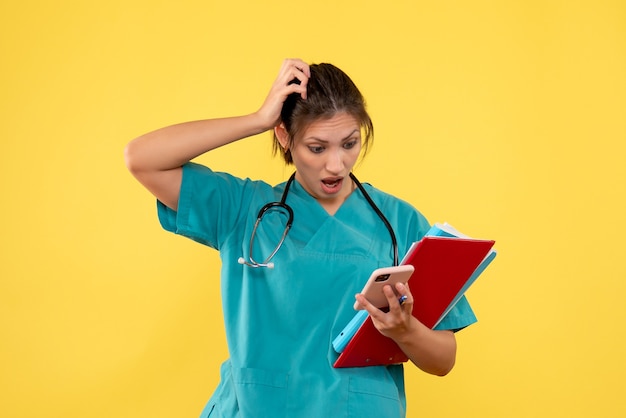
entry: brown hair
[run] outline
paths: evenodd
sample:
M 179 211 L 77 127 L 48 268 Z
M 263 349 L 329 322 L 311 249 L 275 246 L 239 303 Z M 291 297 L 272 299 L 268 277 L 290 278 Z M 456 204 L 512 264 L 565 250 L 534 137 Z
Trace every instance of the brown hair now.
M 319 119 L 330 118 L 340 112 L 344 112 L 354 117 L 364 131 L 365 136 L 363 144 L 366 154 L 370 143 L 373 139 L 373 124 L 366 110 L 365 100 L 356 86 L 346 73 L 330 63 L 310 64 L 311 75 L 307 85 L 307 99 L 303 100 L 299 93 L 292 94 L 285 100 L 281 112 L 281 121 L 284 125 L 289 137 L 290 142 L 312 122 Z M 293 163 L 291 153 L 288 149 L 282 156 L 287 164 Z M 275 154 L 281 150 L 280 144 L 275 134 L 273 150 Z M 297 79 L 291 82 L 300 83 Z

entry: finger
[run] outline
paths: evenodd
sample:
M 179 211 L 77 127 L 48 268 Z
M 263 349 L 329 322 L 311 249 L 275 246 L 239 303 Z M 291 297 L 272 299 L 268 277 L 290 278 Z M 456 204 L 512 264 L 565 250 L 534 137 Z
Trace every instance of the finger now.
M 382 289 L 387 299 L 389 306 L 389 312 L 395 316 L 400 317 L 405 315 L 405 313 L 410 313 L 412 310 L 412 300 L 407 292 L 405 287 L 398 284 L 396 284 L 394 288 L 390 286 L 386 286 Z
M 402 295 L 396 291 L 391 285 L 385 285 L 382 290 L 387 300 L 388 305 L 390 310 L 391 310 L 400 306 L 399 297 Z
M 304 78 L 304 75 L 292 66 L 289 68 L 283 68 L 273 84 L 268 95 L 269 103 L 274 102 L 281 107 L 288 96 L 295 93 L 299 94 L 301 97 L 306 98 L 306 93 L 307 89 L 306 86 L 308 79 Z M 293 79 L 301 80 L 305 80 L 304 82 L 294 83 Z
M 311 76 L 310 68 L 309 64 L 301 60 L 297 60 L 296 65 L 297 68 L 305 74 L 307 78 Z
M 307 91 L 306 84 L 303 84 L 291 83 L 286 86 L 286 90 L 284 92 L 285 98 L 291 94 L 295 93 L 300 94 L 300 96 L 304 99 L 306 99 L 306 95 Z
M 384 335 L 390 337 L 394 331 L 398 326 L 402 326 L 405 320 L 405 316 L 398 304 L 397 298 L 392 287 L 389 285 L 383 286 L 383 291 L 387 297 L 389 295 L 390 310 L 385 312 L 377 308 L 368 301 L 363 295 L 359 294 L 357 295 L 357 299 L 359 302 L 367 311 L 372 320 L 374 327 Z M 395 306 L 391 305 L 395 302 Z
M 395 285 L 395 289 L 397 296 L 397 303 L 398 309 L 405 313 L 412 313 L 414 300 L 407 284 L 398 283 Z
M 298 93 L 304 100 L 306 98 L 308 79 L 303 73 L 293 68 L 278 76 L 274 84 L 274 90 L 284 98 L 294 93 Z
M 396 290 L 397 294 L 401 297 L 405 297 L 405 303 L 412 303 L 413 299 L 412 295 L 409 288 L 408 284 L 402 283 L 396 283 Z
M 303 99 L 307 99 L 307 86 L 310 75 L 310 68 L 308 64 L 299 59 L 288 59 L 284 61 L 281 71 L 282 77 L 281 75 L 282 82 L 290 86 L 298 85 L 299 87 L 292 90 L 290 93 L 299 93 Z M 297 83 L 293 82 L 298 79 Z
M 363 294 L 359 293 L 355 295 L 355 298 L 358 302 L 369 314 L 373 319 L 381 320 L 381 314 L 384 318 L 384 313 L 372 304 L 369 301 Z
M 291 67 L 295 68 L 301 72 L 308 77 L 310 77 L 310 68 L 308 64 L 302 60 L 297 58 L 295 59 L 286 59 L 284 62 L 284 67 L 287 68 Z
M 300 60 L 287 59 L 283 63 L 279 72 L 279 78 L 284 79 L 290 81 L 297 77 L 301 81 L 308 79 L 310 76 L 310 69 L 309 65 Z
M 291 78 L 288 83 L 293 86 L 298 86 L 294 92 L 300 93 L 302 99 L 306 100 L 307 96 L 307 88 L 309 77 L 302 71 L 296 68 L 291 74 Z M 297 83 L 293 80 L 298 80 Z

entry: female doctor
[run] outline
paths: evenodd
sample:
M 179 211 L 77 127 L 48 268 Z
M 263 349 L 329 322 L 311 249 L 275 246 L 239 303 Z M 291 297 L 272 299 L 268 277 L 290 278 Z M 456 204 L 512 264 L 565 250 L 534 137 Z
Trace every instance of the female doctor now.
M 390 309 L 386 313 L 372 306 L 359 292 L 373 269 L 393 265 L 413 241 L 419 240 L 430 227 L 425 218 L 411 205 L 358 180 L 350 173 L 362 152 L 366 151 L 374 131 L 361 93 L 346 74 L 331 64 L 310 65 L 298 59 L 285 59 L 277 77 L 259 111 L 241 116 L 188 122 L 163 128 L 139 137 L 129 143 L 125 151 L 127 168 L 157 199 L 159 221 L 165 229 L 219 250 L 222 262 L 221 277 L 222 300 L 229 357 L 221 366 L 221 380 L 203 411 L 201 417 L 307 417 L 405 417 L 406 405 L 402 365 L 349 368 L 332 368 L 338 354 L 332 349 L 332 340 L 352 318 L 355 298 L 366 308 L 379 332 L 393 339 L 417 367 L 428 373 L 445 376 L 455 364 L 456 344 L 454 332 L 476 321 L 466 300 L 462 300 L 433 331 L 411 316 L 413 301 L 409 286 L 385 287 Z M 274 134 L 274 147 L 296 171 L 288 182 L 273 186 L 261 181 L 243 179 L 190 162 L 193 158 L 217 148 L 271 130 Z M 401 306 L 396 294 L 408 296 Z

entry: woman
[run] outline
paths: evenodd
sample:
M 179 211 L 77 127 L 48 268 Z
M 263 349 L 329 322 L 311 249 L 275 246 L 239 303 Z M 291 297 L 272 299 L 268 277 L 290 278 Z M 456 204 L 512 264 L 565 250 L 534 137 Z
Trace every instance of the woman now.
M 158 200 L 158 215 L 163 227 L 219 250 L 222 262 L 222 300 L 230 359 L 221 366 L 221 381 L 203 412 L 201 417 L 404 417 L 406 408 L 402 365 L 339 369 L 332 366 L 338 355 L 332 348 L 332 340 L 354 316 L 354 295 L 370 314 L 378 331 L 395 340 L 415 365 L 427 373 L 445 375 L 453 368 L 456 352 L 454 331 L 476 321 L 465 299 L 450 312 L 435 331 L 427 328 L 411 315 L 413 300 L 408 286 L 385 287 L 389 312 L 376 309 L 359 292 L 373 269 L 394 264 L 394 249 L 386 223 L 374 208 L 378 207 L 397 236 L 397 252 L 403 254 L 412 242 L 420 239 L 430 227 L 425 218 L 410 205 L 367 184 L 361 187 L 351 172 L 360 154 L 370 143 L 373 127 L 360 92 L 346 74 L 330 64 L 310 65 L 298 59 L 286 60 L 259 111 L 238 117 L 189 122 L 164 128 L 134 139 L 125 149 L 128 169 Z M 295 165 L 295 177 L 274 187 L 264 182 L 237 178 L 190 162 L 193 158 L 222 146 L 270 130 L 274 132 L 275 150 L 281 152 L 286 162 Z M 289 209 L 272 204 L 255 226 L 260 210 L 281 199 L 294 212 L 291 228 L 286 227 Z M 407 296 L 406 302 L 400 306 L 396 293 Z

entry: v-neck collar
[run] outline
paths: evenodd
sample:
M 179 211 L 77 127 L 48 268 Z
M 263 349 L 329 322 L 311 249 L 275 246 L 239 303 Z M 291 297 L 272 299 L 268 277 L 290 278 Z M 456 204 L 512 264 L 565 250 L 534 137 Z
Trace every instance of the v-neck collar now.
M 351 201 L 358 198 L 353 196 L 360 193 L 351 178 L 350 180 L 353 185 L 353 189 L 349 195 L 344 199 L 338 207 L 336 211 L 332 214 L 321 204 L 319 200 L 309 193 L 299 182 L 295 177 L 294 180 L 290 187 L 286 200 L 288 205 L 289 200 L 289 196 L 293 191 L 299 197 L 307 200 L 314 201 L 313 205 L 317 207 L 321 211 L 328 217 L 336 217 L 339 213 L 344 211 L 343 208 Z

